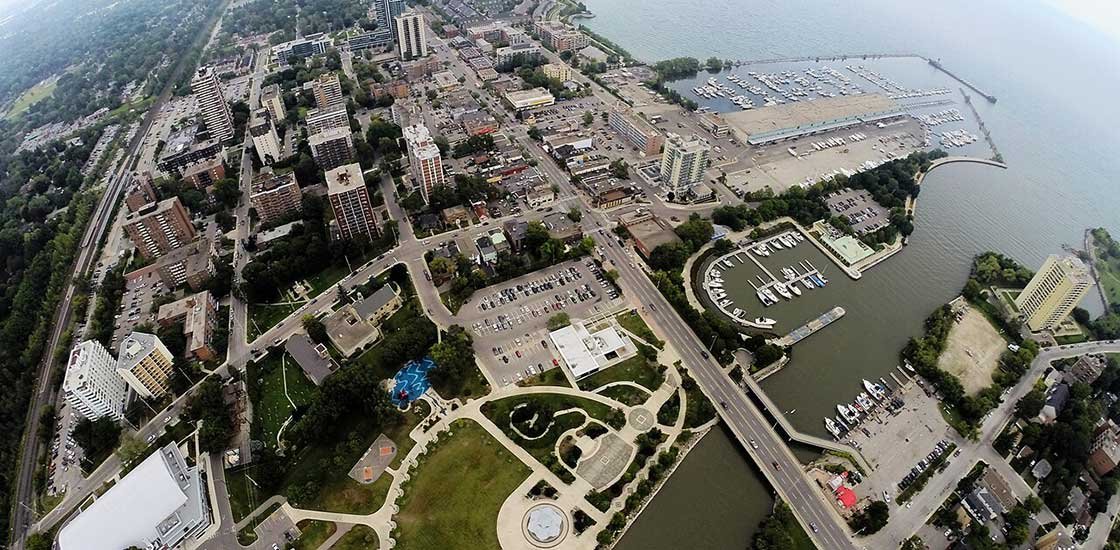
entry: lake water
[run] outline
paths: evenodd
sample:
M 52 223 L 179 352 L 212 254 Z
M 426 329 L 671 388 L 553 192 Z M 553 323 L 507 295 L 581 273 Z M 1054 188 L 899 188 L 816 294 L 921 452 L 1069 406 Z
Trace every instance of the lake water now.
M 920 5 L 889 0 L 817 1 L 798 2 L 730 0 L 584 0 L 596 17 L 583 23 L 647 61 L 683 56 L 747 59 L 869 53 L 915 53 L 942 60 L 946 67 L 999 98 L 994 106 L 974 96 L 974 103 L 1011 168 L 1004 170 L 974 165 L 951 165 L 938 169 L 925 180 L 909 247 L 853 283 L 831 268 L 831 284 L 813 300 L 767 316 L 793 319 L 810 316 L 832 305 L 844 305 L 848 315 L 795 347 L 791 365 L 765 382 L 764 388 L 785 408 L 798 408 L 790 419 L 804 431 L 823 433 L 822 416 L 834 414 L 834 403 L 853 398 L 860 378 L 884 376 L 897 363 L 897 353 L 909 337 L 919 333 L 924 316 L 956 294 L 966 278 L 972 255 L 992 248 L 1034 267 L 1064 244 L 1079 245 L 1085 227 L 1102 226 L 1120 230 L 1120 198 L 1114 178 L 1120 171 L 1120 134 L 1115 130 L 1120 117 L 1115 91 L 1120 88 L 1120 47 L 1115 41 L 1043 4 L 1002 0 L 981 3 L 955 0 Z M 713 483 L 707 495 L 664 490 L 642 516 L 620 546 L 656 550 L 682 547 L 677 537 L 707 537 L 708 544 L 693 547 L 740 549 L 750 541 L 741 523 L 755 525 L 768 508 L 769 494 L 762 486 L 746 495 L 736 483 Z M 722 475 L 717 466 L 743 460 L 735 447 L 713 445 L 713 453 L 692 453 L 668 484 L 679 487 L 709 482 L 710 475 Z M 704 514 L 711 499 L 720 499 L 725 512 L 738 516 L 739 523 Z M 1101 310 L 1091 297 L 1084 300 L 1091 312 Z M 924 85 L 891 75 L 913 87 Z

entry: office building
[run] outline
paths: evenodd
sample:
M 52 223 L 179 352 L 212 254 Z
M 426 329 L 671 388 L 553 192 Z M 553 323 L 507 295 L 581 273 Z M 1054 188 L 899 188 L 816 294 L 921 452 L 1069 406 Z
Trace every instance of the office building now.
M 271 169 L 265 168 L 253 179 L 250 198 L 251 205 L 256 211 L 262 222 L 266 224 L 280 219 L 291 212 L 300 211 L 302 204 L 302 194 L 294 173 L 291 172 L 276 176 Z
M 161 396 L 169 390 L 169 384 L 173 369 L 173 356 L 156 335 L 138 332 L 132 332 L 120 345 L 119 355 L 116 366 L 117 373 L 123 378 L 137 395 L 147 399 Z
M 256 153 L 261 163 L 266 166 L 283 159 L 280 142 L 269 110 L 261 108 L 256 111 L 250 124 L 250 133 L 252 137 Z
M 324 54 L 332 44 L 331 39 L 322 33 L 317 33 L 285 43 L 279 44 L 272 47 L 272 51 L 280 65 L 287 65 L 290 58 L 297 57 L 305 59 L 311 57 Z
M 404 0 L 375 0 L 375 5 L 378 27 L 380 28 L 391 29 L 391 35 L 394 41 L 397 37 L 397 31 L 395 23 L 397 17 L 401 16 L 404 11 L 405 4 Z
M 346 109 L 326 110 L 309 110 L 305 118 L 309 136 L 328 130 L 333 129 L 350 130 L 350 120 L 349 115 Z
M 541 66 L 542 73 L 548 78 L 562 81 L 567 81 L 572 79 L 572 74 L 571 69 L 568 65 L 561 63 L 551 63 Z
M 330 170 L 326 174 L 328 197 L 338 228 L 339 235 L 345 239 L 352 239 L 362 234 L 371 240 L 376 238 L 380 231 L 364 181 L 361 168 L 356 162 Z
M 512 90 L 505 93 L 503 97 L 509 107 L 516 111 L 522 111 L 534 108 L 549 106 L 555 104 L 555 98 L 547 89 L 540 87 L 527 90 Z
M 659 153 L 664 143 L 664 138 L 652 125 L 632 110 L 619 108 L 611 111 L 608 118 L 609 125 L 644 156 L 654 156 Z
M 664 145 L 664 150 L 660 170 L 660 176 L 662 184 L 666 190 L 677 198 L 685 196 L 689 194 L 693 185 L 702 181 L 709 162 L 710 147 L 706 142 L 695 136 L 685 138 L 676 134 L 670 134 Z
M 404 60 L 426 57 L 428 53 L 428 47 L 425 32 L 424 17 L 418 12 L 410 11 L 397 16 L 395 20 L 396 37 L 400 58 Z
M 312 82 L 312 89 L 316 104 L 317 109 L 321 111 L 326 111 L 338 109 L 345 109 L 346 105 L 346 101 L 343 94 L 338 76 L 333 73 L 324 73 Z
M 224 142 L 234 137 L 234 128 L 232 115 L 229 106 L 225 101 L 217 74 L 210 67 L 204 66 L 198 69 L 191 83 L 191 89 L 204 122 L 209 136 L 218 142 Z
M 120 550 L 128 548 L 163 549 L 179 548 L 189 538 L 195 537 L 211 525 L 206 486 L 197 467 L 188 466 L 177 445 L 172 443 L 151 454 L 63 527 L 58 536 L 56 546 L 57 550 Z
M 403 133 L 407 146 L 409 161 L 409 168 L 414 184 L 420 191 L 426 205 L 429 201 L 430 193 L 434 187 L 446 184 L 446 178 L 439 149 L 432 138 L 426 126 L 418 124 L 405 127 Z
M 1092 278 L 1087 267 L 1077 257 L 1050 255 L 1040 269 L 1015 300 L 1015 304 L 1022 313 L 1024 321 L 1031 331 L 1037 332 L 1056 328 L 1070 314 L 1093 285 Z
M 351 162 L 353 151 L 353 143 L 351 134 L 348 128 L 344 130 L 335 128 L 309 136 L 309 143 L 313 158 L 321 169 L 328 171 Z
M 203 291 L 159 307 L 156 321 L 162 326 L 171 326 L 182 322 L 186 345 L 185 352 L 191 357 L 200 361 L 208 361 L 219 358 L 213 343 L 213 331 L 217 318 L 217 302 L 208 291 Z
M 282 92 L 278 83 L 261 88 L 261 104 L 271 115 L 274 120 L 278 122 L 284 120 L 286 116 L 286 111 Z
M 66 401 L 71 407 L 85 418 L 91 421 L 106 417 L 118 420 L 123 418 L 128 396 L 128 384 L 116 373 L 115 366 L 116 362 L 108 350 L 96 340 L 88 340 L 74 347 L 69 356 L 62 388 Z
M 196 234 L 188 212 L 176 196 L 156 203 L 151 203 L 126 216 L 122 224 L 126 233 L 141 255 L 147 259 L 158 257 L 193 240 Z
M 541 20 L 534 23 L 534 29 L 542 42 L 558 52 L 573 50 L 579 50 L 586 47 L 590 44 L 590 39 L 582 33 L 560 22 L 547 20 Z

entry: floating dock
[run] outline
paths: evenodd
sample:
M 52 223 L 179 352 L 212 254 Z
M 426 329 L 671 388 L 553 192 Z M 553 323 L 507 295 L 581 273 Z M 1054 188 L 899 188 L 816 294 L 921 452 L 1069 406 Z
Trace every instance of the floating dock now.
M 780 346 L 787 347 L 796 343 L 817 332 L 845 315 L 846 313 L 843 307 L 837 306 L 818 317 L 810 321 L 781 338 L 774 340 L 773 343 Z

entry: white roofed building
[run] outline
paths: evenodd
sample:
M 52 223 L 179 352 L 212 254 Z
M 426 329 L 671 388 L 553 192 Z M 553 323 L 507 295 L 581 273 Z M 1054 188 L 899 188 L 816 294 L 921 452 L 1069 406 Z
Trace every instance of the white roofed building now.
M 636 345 L 613 325 L 591 333 L 582 322 L 574 322 L 572 325 L 550 332 L 550 338 L 561 355 L 571 374 L 577 380 L 614 365 L 634 355 L 637 351 Z
M 87 419 L 92 421 L 106 416 L 118 420 L 122 419 L 128 396 L 128 386 L 115 370 L 116 361 L 105 347 L 95 340 L 88 340 L 76 346 L 70 353 L 63 383 L 63 391 L 66 401 L 80 414 Z

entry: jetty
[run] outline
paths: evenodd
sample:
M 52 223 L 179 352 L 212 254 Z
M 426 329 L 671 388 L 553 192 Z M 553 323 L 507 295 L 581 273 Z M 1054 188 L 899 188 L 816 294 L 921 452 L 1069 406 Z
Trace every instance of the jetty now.
M 972 102 L 970 96 L 961 89 L 960 91 L 967 105 L 978 123 L 979 128 L 984 136 L 992 152 L 992 159 L 997 161 L 1002 162 L 1002 155 L 999 151 L 991 134 Z
M 928 59 L 928 63 L 932 66 L 943 72 L 983 97 L 991 103 L 995 104 L 998 101 L 996 97 L 984 91 L 974 84 L 967 80 L 958 76 L 943 66 L 938 60 Z
M 821 330 L 825 327 L 844 316 L 846 312 L 843 307 L 837 306 L 818 317 L 809 321 L 805 324 L 792 331 L 785 336 L 772 341 L 773 344 L 785 347 L 790 346 Z
M 777 423 L 791 440 L 807 445 L 835 452 L 851 458 L 864 473 L 872 470 L 870 463 L 864 458 L 860 452 L 853 447 L 839 442 L 803 433 L 797 430 L 785 416 L 781 409 L 773 402 L 752 377 L 746 376 L 743 380 L 750 394 L 757 398 L 766 413 L 775 418 Z

